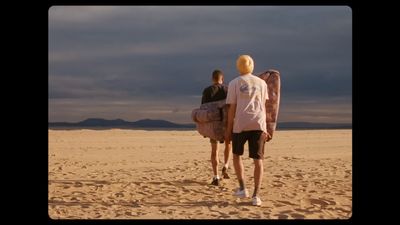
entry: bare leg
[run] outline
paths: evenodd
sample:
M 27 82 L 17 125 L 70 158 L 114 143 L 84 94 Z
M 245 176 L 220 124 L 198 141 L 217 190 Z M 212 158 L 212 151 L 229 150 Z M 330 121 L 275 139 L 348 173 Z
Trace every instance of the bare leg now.
M 227 172 L 227 170 L 229 166 L 229 160 L 231 151 L 230 144 L 230 143 L 225 142 L 224 160 L 224 165 L 222 170 L 222 174 L 224 179 L 230 179 L 230 177 Z
M 239 182 L 240 188 L 240 190 L 243 190 L 245 188 L 244 185 L 244 168 L 241 156 L 236 154 L 233 154 L 233 163 L 236 174 Z
M 259 193 L 262 181 L 263 173 L 263 160 L 261 159 L 254 159 L 255 168 L 254 169 L 254 188 L 253 197 L 257 196 Z
M 229 162 L 231 150 L 231 146 L 230 143 L 225 142 L 224 158 L 225 167 L 228 168 L 229 166 Z
M 211 157 L 211 162 L 214 176 L 217 176 L 218 174 L 218 162 L 219 164 L 218 157 L 218 143 L 211 143 L 212 148 Z

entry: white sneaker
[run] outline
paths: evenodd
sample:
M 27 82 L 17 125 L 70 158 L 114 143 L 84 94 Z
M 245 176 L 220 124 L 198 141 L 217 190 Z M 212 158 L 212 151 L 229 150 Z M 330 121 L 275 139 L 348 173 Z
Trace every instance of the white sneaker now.
M 257 196 L 256 196 L 252 198 L 252 205 L 257 206 L 261 206 L 262 202 L 260 198 Z
M 234 194 L 234 196 L 236 196 L 240 198 L 242 198 L 249 197 L 249 193 L 247 189 L 240 190 L 240 188 L 238 188 Z

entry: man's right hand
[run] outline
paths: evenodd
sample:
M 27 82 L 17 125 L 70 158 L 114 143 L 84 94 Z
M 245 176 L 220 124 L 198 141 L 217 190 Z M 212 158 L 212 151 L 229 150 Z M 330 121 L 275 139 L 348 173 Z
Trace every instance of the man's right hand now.
M 260 136 L 260 141 L 263 143 L 270 141 L 272 139 L 272 135 L 269 134 L 271 133 L 266 132 L 262 132 L 262 134 Z
M 266 140 L 266 142 L 268 142 L 272 139 L 272 135 L 269 133 L 267 133 Z

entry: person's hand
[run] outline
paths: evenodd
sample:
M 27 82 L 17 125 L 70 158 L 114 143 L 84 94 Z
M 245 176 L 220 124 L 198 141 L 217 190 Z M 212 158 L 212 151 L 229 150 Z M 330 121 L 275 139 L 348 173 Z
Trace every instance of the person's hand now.
M 270 141 L 272 139 L 272 135 L 271 135 L 267 132 L 263 132 L 261 135 L 260 139 L 265 143 L 266 142 Z
M 272 135 L 270 133 L 266 133 L 266 142 L 268 142 L 272 139 Z

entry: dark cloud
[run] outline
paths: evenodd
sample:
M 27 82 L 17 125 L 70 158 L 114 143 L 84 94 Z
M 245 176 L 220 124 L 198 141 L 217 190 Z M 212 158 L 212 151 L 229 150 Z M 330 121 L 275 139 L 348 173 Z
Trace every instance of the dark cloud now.
M 65 121 L 94 116 L 105 102 L 112 105 L 99 116 L 136 120 L 146 116 L 158 117 L 179 122 L 190 122 L 190 117 L 183 113 L 190 113 L 190 108 L 199 105 L 201 91 L 210 83 L 211 72 L 217 68 L 224 71 L 226 83 L 236 77 L 235 60 L 239 54 L 251 54 L 255 61 L 255 74 L 272 67 L 282 72 L 282 102 L 295 104 L 294 98 L 301 98 L 306 101 L 316 100 L 309 106 L 317 110 L 312 111 L 302 111 L 303 118 L 297 113 L 290 111 L 290 105 L 283 105 L 281 112 L 285 120 L 315 118 L 318 113 L 324 114 L 322 108 L 331 110 L 330 116 L 323 117 L 329 122 L 336 121 L 351 121 L 352 69 L 352 17 L 350 8 L 343 6 L 327 6 L 323 7 L 311 6 L 291 7 L 243 6 L 213 6 L 175 7 L 169 6 L 133 7 L 76 7 L 56 6 L 49 9 L 49 108 L 50 120 Z M 139 108 L 143 113 L 132 113 L 130 108 Z M 125 102 L 123 106 L 111 103 L 119 101 Z M 333 97 L 340 100 L 331 101 Z

